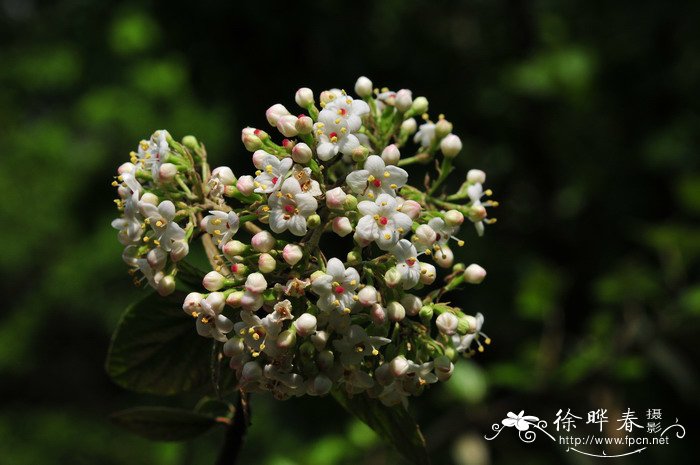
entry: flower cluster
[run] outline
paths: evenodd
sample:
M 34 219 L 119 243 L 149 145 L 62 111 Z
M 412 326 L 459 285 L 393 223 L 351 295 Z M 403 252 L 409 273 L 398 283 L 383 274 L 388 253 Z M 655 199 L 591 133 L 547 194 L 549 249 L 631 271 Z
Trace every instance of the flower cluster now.
M 427 98 L 413 96 L 410 90 L 374 89 L 370 80 L 362 76 L 355 84 L 356 98 L 339 89 L 324 90 L 316 99 L 311 88 L 299 89 L 294 98 L 303 113 L 294 116 L 282 103 L 269 107 L 265 118 L 284 138 L 278 145 L 265 130 L 248 127 L 242 130 L 242 143 L 250 151 L 254 173 L 236 176 L 228 166 L 210 170 L 204 147 L 191 135 L 177 143 L 165 130 L 156 131 L 150 139 L 140 142 L 130 161 L 120 167 L 114 185 L 118 188 L 121 216 L 112 223 L 125 247 L 123 256 L 138 284 L 145 280 L 163 296 L 175 292 L 176 281 L 192 291 L 184 297 L 183 310 L 195 320 L 196 333 L 223 343 L 220 348 L 234 370 L 239 388 L 245 391 L 269 391 L 279 399 L 303 395 L 324 395 L 337 388 L 351 394 L 364 393 L 389 405 L 405 403 L 409 396 L 420 394 L 429 384 L 450 379 L 457 357 L 481 351 L 491 340 L 481 332 L 484 319 L 480 313 L 469 315 L 445 300 L 446 294 L 465 284 L 480 284 L 487 272 L 477 264 L 454 263 L 452 247 L 465 245 L 459 234 L 465 220 L 473 223 L 479 236 L 494 219 L 488 218 L 487 209 L 498 205 L 484 188 L 485 172 L 471 169 L 455 193 L 445 193 L 445 181 L 454 170 L 453 161 L 463 148 L 460 138 L 452 133 L 452 124 L 441 114 L 435 123 L 429 119 Z M 191 243 L 200 238 L 212 268 L 208 273 L 201 272 L 186 259 Z M 437 175 L 420 174 L 425 186 L 411 186 L 406 168 L 436 161 Z M 417 149 L 410 157 L 401 156 L 412 141 Z M 448 271 L 438 280 L 438 267 Z

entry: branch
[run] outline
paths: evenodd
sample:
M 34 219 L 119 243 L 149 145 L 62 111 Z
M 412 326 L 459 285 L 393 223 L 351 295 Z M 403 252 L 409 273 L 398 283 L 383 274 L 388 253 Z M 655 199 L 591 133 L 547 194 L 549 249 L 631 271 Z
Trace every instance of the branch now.
M 223 445 L 215 465 L 235 465 L 242 447 L 245 435 L 250 422 L 249 398 L 247 394 L 240 391 L 232 424 L 227 428 Z

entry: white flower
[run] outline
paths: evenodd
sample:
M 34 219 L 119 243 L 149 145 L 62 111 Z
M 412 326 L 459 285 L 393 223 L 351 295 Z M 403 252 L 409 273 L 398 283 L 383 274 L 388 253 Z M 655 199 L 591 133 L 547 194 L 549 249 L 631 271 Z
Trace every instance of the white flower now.
M 256 173 L 256 177 L 254 181 L 255 188 L 254 192 L 259 193 L 272 193 L 279 189 L 281 183 L 289 171 L 293 163 L 292 158 L 287 158 L 279 159 L 273 155 L 269 155 L 262 157 L 261 168 Z
M 428 222 L 428 226 L 436 232 L 436 238 L 435 242 L 440 245 L 446 245 L 450 238 L 451 238 L 461 242 L 461 241 L 453 236 L 459 230 L 459 226 L 451 226 L 447 225 L 445 221 L 441 218 L 435 217 Z
M 317 210 L 318 204 L 315 198 L 309 193 L 303 191 L 297 179 L 293 178 L 287 178 L 281 187 L 281 189 L 269 198 L 270 215 L 269 220 L 270 227 L 273 232 L 278 233 L 288 230 L 293 234 L 299 236 L 304 236 L 307 231 L 306 219 Z
M 143 219 L 139 212 L 139 193 L 135 191 L 132 195 L 122 202 L 123 208 L 122 216 L 112 221 L 111 226 L 119 231 L 118 237 L 121 244 L 128 246 L 139 243 L 142 235 L 142 229 L 141 227 Z
M 358 222 L 356 229 L 355 238 L 360 244 L 376 241 L 379 247 L 383 250 L 387 250 L 392 246 L 405 234 L 411 230 L 412 220 L 405 214 L 397 211 L 397 203 L 395 198 L 387 194 L 380 194 L 375 201 L 361 201 L 358 205 L 358 211 L 363 215 Z
M 171 251 L 174 242 L 183 240 L 185 236 L 185 231 L 174 221 L 176 214 L 176 207 L 171 201 L 167 200 L 160 203 L 157 207 L 151 204 L 143 203 L 141 205 L 142 214 L 146 217 L 145 222 L 149 224 L 154 233 L 153 239 L 153 243 L 167 252 Z
M 373 85 L 371 80 L 364 76 L 361 76 L 356 82 L 354 87 L 355 93 L 361 97 L 369 97 L 371 94 L 373 89 Z
M 352 325 L 340 340 L 333 341 L 333 345 L 340 353 L 340 362 L 346 367 L 356 366 L 361 364 L 366 356 L 376 356 L 380 353 L 377 348 L 387 344 L 392 341 L 387 338 L 375 336 L 368 336 L 365 330 L 358 325 Z
M 207 232 L 212 235 L 219 247 L 223 250 L 223 248 L 233 237 L 238 230 L 240 225 L 239 216 L 233 211 L 227 213 L 213 209 L 204 219 Z
M 205 298 L 199 293 L 190 293 L 185 299 L 183 306 L 183 310 L 197 319 L 196 324 L 196 328 L 199 335 L 206 337 L 210 337 L 222 342 L 227 342 L 226 334 L 230 332 L 234 327 L 233 323 L 223 315 L 220 314 L 224 307 L 225 299 L 222 293 L 218 292 L 213 292 Z
M 358 272 L 352 267 L 345 268 L 342 262 L 336 258 L 332 258 L 328 261 L 326 273 L 313 280 L 312 285 L 312 290 L 319 296 L 318 307 L 322 310 L 328 311 L 334 309 L 349 313 L 355 302 L 356 296 L 355 290 L 358 288 L 360 279 Z
M 336 125 L 340 127 L 345 127 L 351 133 L 357 132 L 360 128 L 362 124 L 362 116 L 368 114 L 370 110 L 369 105 L 362 100 L 357 100 L 341 92 L 339 93 L 331 91 L 328 95 L 330 99 L 319 114 L 318 120 L 327 126 Z
M 354 171 L 348 174 L 346 178 L 346 182 L 353 192 L 363 195 L 370 199 L 374 199 L 383 193 L 389 194 L 393 197 L 396 195 L 395 190 L 404 186 L 408 178 L 408 173 L 404 170 L 398 167 L 391 165 L 387 166 L 380 156 L 374 155 L 370 155 L 365 162 L 364 169 Z
M 293 167 L 292 176 L 298 181 L 302 191 L 310 194 L 315 197 L 322 195 L 322 191 L 318 182 L 312 178 L 312 172 L 310 168 L 295 164 Z
M 252 352 L 253 357 L 258 357 L 262 351 L 271 356 L 277 355 L 278 350 L 276 343 L 278 337 L 282 329 L 284 321 L 292 319 L 290 310 L 291 306 L 290 301 L 286 300 L 275 305 L 275 310 L 263 318 L 258 317 L 254 312 L 244 310 L 240 314 L 242 321 L 235 324 L 235 333 L 241 337 Z
M 318 122 L 315 126 L 318 143 L 316 150 L 319 159 L 323 161 L 327 161 L 337 156 L 339 152 L 347 156 L 351 155 L 353 150 L 360 146 L 360 140 L 353 134 L 349 133 L 348 128 L 337 124 L 332 124 L 328 125 L 322 122 Z
M 414 137 L 414 142 L 420 143 L 421 147 L 425 148 L 429 148 L 435 139 L 435 131 L 436 127 L 434 123 L 426 122 L 420 126 Z
M 517 415 L 512 412 L 507 412 L 507 418 L 502 420 L 502 424 L 507 427 L 515 427 L 520 431 L 527 431 L 532 423 L 534 426 L 539 420 L 539 418 L 535 416 L 524 415 L 524 410 L 521 410 Z
M 397 260 L 396 268 L 401 276 L 401 282 L 404 289 L 409 289 L 415 286 L 419 282 L 421 269 L 420 264 L 417 259 L 417 253 L 416 249 L 411 242 L 405 239 L 401 239 L 390 251 Z
M 484 321 L 484 315 L 478 312 L 474 317 L 470 317 L 470 328 L 467 335 L 462 336 L 458 334 L 452 335 L 452 340 L 458 353 L 467 352 L 472 352 L 471 345 L 476 342 L 479 352 L 483 352 L 484 348 L 480 341 L 480 337 L 484 337 L 484 343 L 488 345 L 492 341 L 486 334 L 481 331 Z
M 467 187 L 467 192 L 471 202 L 470 206 L 472 213 L 469 218 L 474 224 L 479 236 L 482 236 L 484 232 L 484 223 L 489 224 L 495 222 L 495 219 L 487 219 L 486 207 L 497 206 L 499 203 L 489 200 L 482 203 L 481 199 L 484 195 L 491 196 L 491 190 L 484 191 L 481 183 L 476 183 Z
M 137 153 L 132 152 L 132 162 L 136 165 L 140 165 L 143 169 L 151 171 L 152 178 L 157 181 L 160 177 L 160 168 L 170 151 L 167 139 L 169 133 L 165 130 L 156 130 L 148 141 L 142 140 L 139 144 Z
M 245 284 L 245 291 L 241 298 L 240 303 L 244 310 L 254 312 L 261 308 L 264 302 L 264 299 L 262 294 L 267 288 L 268 283 L 262 274 L 257 272 L 255 273 L 251 273 L 247 278 Z

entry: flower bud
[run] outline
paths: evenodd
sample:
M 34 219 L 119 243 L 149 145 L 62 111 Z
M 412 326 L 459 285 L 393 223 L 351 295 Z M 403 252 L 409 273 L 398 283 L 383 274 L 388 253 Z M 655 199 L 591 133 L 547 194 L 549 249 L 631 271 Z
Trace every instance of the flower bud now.
M 193 292 L 188 294 L 185 298 L 183 302 L 183 310 L 188 314 L 192 314 L 199 311 L 201 308 L 201 303 L 203 299 L 203 295 L 197 292 Z
M 295 145 L 291 152 L 291 156 L 295 163 L 306 164 L 311 160 L 312 156 L 312 151 L 310 147 L 306 144 L 302 142 Z
M 172 275 L 167 275 L 158 281 L 157 286 L 157 291 L 160 296 L 167 296 L 171 294 L 175 291 L 176 285 L 176 281 Z
M 455 334 L 459 322 L 457 316 L 452 313 L 448 312 L 444 312 L 438 316 L 435 323 L 438 329 L 441 333 L 449 336 Z
M 267 231 L 261 231 L 253 236 L 251 240 L 251 244 L 254 249 L 259 252 L 269 252 L 275 246 L 276 240 L 272 234 Z
M 298 133 L 304 135 L 309 134 L 313 131 L 313 127 L 314 123 L 313 119 L 308 116 L 304 115 L 299 115 L 297 120 L 295 124 L 295 127 Z
M 117 171 L 118 175 L 122 175 L 126 173 L 130 173 L 134 172 L 135 169 L 135 165 L 129 162 L 125 162 L 118 167 Z
M 240 381 L 243 384 L 245 384 L 259 380 L 262 376 L 262 369 L 258 363 L 253 361 L 249 361 L 243 366 Z
M 141 197 L 140 202 L 158 206 L 157 205 L 159 204 L 159 200 L 157 196 L 155 194 L 151 193 L 144 193 Z
M 464 215 L 460 212 L 456 210 L 448 210 L 444 215 L 444 219 L 445 223 L 449 226 L 457 226 L 461 225 L 464 221 Z
M 276 125 L 277 129 L 286 137 L 292 137 L 297 136 L 298 132 L 296 128 L 296 124 L 298 119 L 296 116 L 290 115 L 286 115 L 279 118 Z
M 430 305 L 426 305 L 422 306 L 419 312 L 419 316 L 421 320 L 422 321 L 426 324 L 432 319 L 434 315 L 434 311 L 432 306 Z
M 301 247 L 295 244 L 287 244 L 284 248 L 282 254 L 284 261 L 289 265 L 293 266 L 299 262 L 303 257 L 303 251 Z
M 223 275 L 216 271 L 212 271 L 207 273 L 203 279 L 202 284 L 204 288 L 210 291 L 217 291 L 221 289 L 226 284 L 226 279 Z
M 286 330 L 281 332 L 278 336 L 276 343 L 277 347 L 281 349 L 287 349 L 292 347 L 296 345 L 296 334 L 290 330 Z
M 184 240 L 178 240 L 173 242 L 171 246 L 170 257 L 172 261 L 177 262 L 181 260 L 188 255 L 189 251 L 189 245 L 187 241 L 183 239 Z
M 435 125 L 435 134 L 436 138 L 441 139 L 443 138 L 452 132 L 453 126 L 450 122 L 443 118 L 440 118 L 438 122 Z
M 478 183 L 482 184 L 485 183 L 486 175 L 484 171 L 476 169 L 470 169 L 467 174 L 467 182 L 474 184 Z
M 242 136 L 242 141 L 244 145 L 248 151 L 253 152 L 261 148 L 262 146 L 262 141 L 258 136 L 253 133 L 248 132 L 244 129 Z M 253 129 L 251 128 L 245 128 L 248 129 Z
M 375 303 L 370 310 L 370 316 L 374 324 L 378 326 L 382 326 L 386 321 L 387 316 L 384 308 L 379 303 Z
M 359 303 L 364 306 L 370 306 L 378 302 L 378 295 L 377 290 L 372 286 L 368 285 L 363 288 L 357 293 Z
M 321 223 L 321 219 L 319 215 L 317 214 L 311 214 L 307 219 L 307 226 L 312 229 L 318 227 Z
M 448 158 L 453 158 L 461 151 L 462 147 L 462 143 L 459 137 L 453 134 L 449 134 L 442 139 L 440 143 L 440 148 L 444 156 Z
M 386 312 L 389 319 L 394 322 L 399 322 L 403 320 L 406 315 L 406 311 L 404 307 L 398 302 L 395 301 L 388 304 Z
M 248 271 L 248 268 L 245 264 L 241 263 L 233 263 L 230 267 L 231 272 L 237 277 L 241 277 L 246 275 Z
M 264 276 L 260 273 L 255 272 L 249 275 L 247 279 L 245 284 L 245 288 L 250 292 L 254 293 L 259 294 L 266 290 L 268 285 L 266 280 Z
M 443 268 L 447 268 L 451 267 L 454 260 L 454 256 L 452 250 L 446 246 L 442 246 L 440 249 L 434 252 L 433 257 L 435 261 L 439 266 Z
M 417 219 L 421 212 L 421 207 L 419 203 L 413 200 L 405 200 L 401 206 L 400 209 L 401 212 L 409 216 L 413 220 Z
M 223 310 L 225 303 L 225 297 L 223 293 L 219 292 L 212 292 L 206 297 L 206 301 L 214 312 L 218 314 Z
M 441 355 L 434 359 L 434 371 L 439 380 L 442 382 L 449 380 L 454 370 L 454 365 L 446 355 Z
M 421 249 L 431 247 L 435 242 L 437 238 L 437 234 L 430 226 L 426 224 L 421 224 L 416 230 L 414 234 L 413 239 L 416 244 L 416 247 Z
M 182 138 L 182 145 L 193 151 L 199 148 L 199 144 L 195 136 L 191 135 L 187 135 Z
M 164 267 L 167 260 L 167 255 L 162 249 L 158 248 L 154 248 L 149 251 L 146 256 L 149 266 L 154 269 L 161 269 Z
M 369 154 L 369 149 L 362 145 L 360 145 L 355 148 L 352 151 L 351 157 L 353 161 L 357 162 L 361 162 L 365 160 Z
M 295 328 L 298 335 L 302 337 L 308 336 L 312 334 L 316 331 L 317 324 L 317 320 L 315 316 L 309 313 L 304 313 L 295 320 L 293 324 Z
M 395 102 L 395 106 L 401 113 L 405 112 L 411 108 L 413 101 L 412 96 L 412 92 L 407 89 L 401 89 L 396 93 Z
M 241 301 L 244 295 L 244 291 L 234 291 L 227 296 L 226 300 L 226 304 L 234 308 L 238 308 L 242 305 Z
M 311 391 L 315 395 L 322 396 L 328 394 L 331 389 L 333 384 L 331 380 L 325 375 L 319 374 L 314 378 Z
M 394 377 L 391 371 L 391 363 L 384 363 L 376 369 L 374 373 L 374 377 L 378 384 L 382 386 L 386 386 L 394 382 Z
M 254 185 L 254 178 L 249 175 L 244 175 L 239 178 L 236 182 L 236 187 L 241 194 L 248 196 L 254 193 L 255 186 Z
M 399 162 L 400 158 L 400 152 L 395 144 L 390 144 L 382 151 L 381 156 L 382 160 L 388 165 L 395 165 Z
M 335 357 L 333 352 L 329 350 L 323 350 L 317 355 L 316 359 L 316 363 L 318 367 L 321 371 L 326 371 L 330 370 L 333 366 Z
M 278 103 L 268 108 L 266 112 L 266 116 L 267 120 L 272 127 L 276 126 L 280 118 L 284 116 L 290 115 L 289 111 L 281 104 Z
M 402 279 L 401 274 L 396 267 L 392 267 L 385 273 L 384 278 L 387 285 L 392 288 L 397 286 L 401 283 Z
M 352 225 L 347 217 L 337 217 L 332 220 L 332 230 L 337 234 L 342 237 L 344 237 L 351 233 L 353 229 Z
M 224 166 L 215 168 L 212 172 L 212 177 L 218 178 L 221 183 L 227 186 L 232 185 L 236 182 L 236 178 L 233 172 L 230 167 Z
M 419 312 L 422 306 L 422 302 L 420 298 L 412 294 L 406 294 L 401 298 L 401 303 L 404 307 L 407 315 L 412 316 L 418 315 Z
M 351 251 L 347 254 L 347 262 L 352 265 L 359 263 L 361 260 L 361 253 L 355 250 Z
M 477 264 L 470 264 L 465 270 L 463 274 L 465 281 L 472 284 L 479 284 L 485 279 L 486 275 L 486 270 L 482 267 Z
M 371 80 L 364 76 L 361 76 L 356 82 L 354 88 L 356 94 L 361 97 L 364 98 L 371 96 L 373 88 L 373 85 Z
M 420 264 L 420 282 L 424 284 L 429 285 L 435 281 L 436 277 L 436 271 L 435 267 L 431 264 L 422 262 Z
M 314 348 L 318 351 L 320 351 L 324 349 L 328 341 L 329 335 L 326 331 L 317 331 L 309 337 L 312 343 Z
M 326 205 L 331 209 L 342 209 L 347 198 L 347 194 L 343 190 L 341 187 L 336 187 L 326 192 Z
M 425 97 L 421 96 L 414 99 L 411 108 L 415 114 L 421 115 L 427 111 L 429 105 L 428 101 Z
M 312 284 L 318 278 L 326 275 L 327 274 L 320 270 L 318 270 L 316 271 L 310 275 L 310 280 Z
M 344 202 L 344 208 L 348 211 L 353 211 L 357 209 L 358 200 L 357 199 L 354 195 L 348 194 L 347 195 Z
M 269 273 L 275 270 L 276 266 L 276 260 L 270 254 L 266 253 L 262 253 L 258 259 L 258 268 L 261 273 Z
M 237 240 L 233 240 L 228 242 L 224 245 L 223 250 L 224 254 L 229 258 L 233 258 L 234 257 L 242 254 L 248 250 L 248 246 L 245 244 Z
M 314 104 L 314 100 L 313 91 L 309 88 L 303 87 L 298 89 L 295 95 L 295 101 L 300 107 L 305 109 Z
M 162 182 L 167 182 L 173 180 L 178 173 L 177 166 L 171 163 L 163 163 L 159 169 L 159 180 Z
M 414 118 L 410 118 L 403 121 L 400 128 L 400 132 L 403 136 L 403 134 L 410 135 L 416 132 L 417 128 L 417 123 L 415 119 Z
M 238 337 L 233 337 L 223 344 L 223 352 L 225 356 L 229 357 L 233 357 L 242 355 L 246 350 L 244 342 L 242 338 Z
M 390 371 L 393 376 L 398 378 L 403 376 L 407 373 L 410 366 L 407 359 L 404 356 L 400 355 L 393 359 L 390 363 Z

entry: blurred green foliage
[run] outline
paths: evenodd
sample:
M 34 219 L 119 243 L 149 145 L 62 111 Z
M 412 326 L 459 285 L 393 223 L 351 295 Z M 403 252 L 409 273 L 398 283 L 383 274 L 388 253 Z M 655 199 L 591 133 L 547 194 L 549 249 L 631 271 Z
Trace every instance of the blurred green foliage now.
M 486 314 L 485 330 L 494 341 L 485 353 L 458 366 L 453 379 L 415 402 L 414 411 L 424 428 L 435 462 L 461 465 L 574 462 L 562 449 L 522 445 L 516 439 L 487 443 L 480 438 L 507 412 L 525 410 L 551 421 L 558 408 L 611 410 L 658 408 L 688 424 L 698 409 L 700 302 L 700 190 L 699 157 L 700 5 L 696 2 L 466 1 L 297 2 L 293 4 L 221 2 L 0 1 L 0 174 L 1 222 L 0 284 L 6 302 L 0 315 L 0 462 L 10 465 L 34 463 L 173 464 L 213 463 L 222 434 L 214 432 L 191 444 L 150 443 L 124 433 L 106 421 L 110 412 L 143 402 L 191 407 L 192 398 L 161 400 L 127 393 L 109 382 L 102 368 L 110 334 L 124 306 L 138 295 L 119 260 L 120 246 L 108 224 L 113 215 L 111 176 L 139 139 L 162 127 L 178 137 L 191 132 L 206 143 L 214 163 L 228 164 L 239 174 L 249 162 L 238 138 L 243 125 L 265 126 L 264 110 L 278 100 L 293 109 L 293 93 L 298 87 L 351 86 L 358 75 L 367 74 L 379 85 L 410 88 L 430 98 L 432 114 L 445 113 L 466 142 L 459 168 L 483 168 L 501 204 L 498 221 L 480 241 L 467 229 L 460 257 L 484 265 L 490 274 L 483 285 L 455 295 L 455 304 Z M 253 423 L 241 462 L 273 465 L 387 463 L 396 460 L 369 429 L 343 413 L 331 400 L 303 399 L 280 403 L 259 395 L 253 399 Z M 623 463 L 656 463 L 690 456 L 695 445 L 688 438 Z

